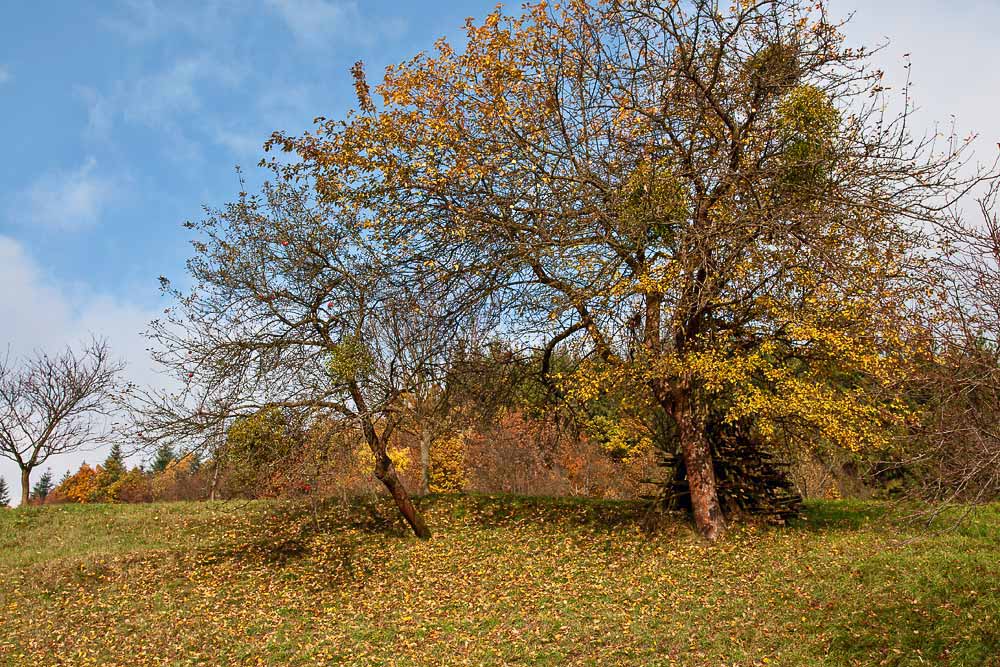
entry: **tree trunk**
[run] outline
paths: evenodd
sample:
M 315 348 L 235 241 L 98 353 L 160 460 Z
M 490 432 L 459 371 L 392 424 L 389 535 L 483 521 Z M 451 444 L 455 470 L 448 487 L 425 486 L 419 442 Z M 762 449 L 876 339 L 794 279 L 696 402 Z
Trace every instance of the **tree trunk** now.
M 694 521 L 697 528 L 704 538 L 712 542 L 716 541 L 724 534 L 726 527 L 725 519 L 719 502 L 711 448 L 705 432 L 706 416 L 693 403 L 689 394 L 685 391 L 677 391 L 668 407 L 677 424 L 681 449 L 685 465 Z
M 367 412 L 366 403 L 356 382 L 351 382 L 349 386 L 353 400 L 359 411 L 358 417 L 366 441 L 375 458 L 374 476 L 383 483 L 392 496 L 400 512 L 418 538 L 427 539 L 431 537 L 431 532 L 411 500 L 395 469 L 392 461 L 387 452 L 387 443 L 380 436 L 371 417 Z
M 425 495 L 429 493 L 430 471 L 430 451 L 432 439 L 430 430 L 422 426 L 420 440 L 421 472 L 421 485 L 420 492 Z
M 431 537 L 431 533 L 423 518 L 414 505 L 397 474 L 390 458 L 383 452 L 381 456 L 376 453 L 376 465 L 374 474 L 386 487 L 392 496 L 400 512 L 418 538 L 427 539 Z
M 210 488 L 209 500 L 212 501 L 216 500 L 218 485 L 220 474 L 221 464 L 218 455 L 215 458 L 212 478 Z
M 21 471 L 21 507 L 28 507 L 30 496 L 30 469 L 24 467 Z

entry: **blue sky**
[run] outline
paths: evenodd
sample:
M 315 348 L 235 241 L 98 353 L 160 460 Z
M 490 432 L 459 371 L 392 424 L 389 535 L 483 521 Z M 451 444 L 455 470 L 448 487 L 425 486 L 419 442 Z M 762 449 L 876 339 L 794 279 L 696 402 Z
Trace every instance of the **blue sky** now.
M 158 2 L 154 0 L 127 0 L 119 2 L 6 3 L 2 25 L 0 111 L 9 159 L 0 164 L 0 232 L 23 243 L 55 281 L 86 283 L 86 287 L 150 306 L 155 300 L 155 276 L 178 268 L 187 251 L 177 223 L 199 214 L 201 204 L 218 204 L 238 191 L 233 165 L 253 166 L 259 158 L 261 144 L 274 129 L 305 130 L 316 115 L 340 113 L 353 96 L 348 67 L 363 58 L 373 73 L 428 46 L 443 32 L 454 34 L 467 14 L 482 14 L 491 3 L 432 3 L 349 2 L 326 0 L 247 0 L 239 2 Z
M 76 341 L 92 333 L 109 337 L 115 350 L 128 361 L 133 380 L 156 382 L 139 330 L 164 307 L 158 292 L 157 276 L 181 277 L 189 246 L 181 222 L 200 217 L 202 205 L 220 205 L 238 193 L 235 165 L 243 165 L 252 181 L 262 142 L 276 128 L 296 133 L 309 128 L 315 116 L 337 117 L 353 102 L 350 64 L 363 59 L 373 82 L 384 67 L 431 48 L 436 37 L 446 35 L 460 41 L 465 16 L 483 16 L 497 3 L 479 0 L 428 2 L 397 0 L 199 0 L 9 1 L 0 8 L 0 119 L 6 159 L 0 162 L 0 344 L 17 354 Z M 1000 22 L 1000 3 L 990 0 L 943 3 L 932 0 L 831 0 L 833 11 L 841 17 L 858 10 L 846 33 L 854 44 L 893 40 L 877 59 L 893 81 L 903 74 L 903 53 L 912 54 L 916 98 L 923 108 L 918 118 L 927 128 L 956 114 L 961 130 L 981 132 L 981 158 L 993 159 L 1000 136 L 1000 50 L 991 33 Z M 101 460 L 103 452 L 90 452 L 52 462 L 57 475 L 84 460 Z M 16 484 L 15 469 L 0 461 L 0 475 Z

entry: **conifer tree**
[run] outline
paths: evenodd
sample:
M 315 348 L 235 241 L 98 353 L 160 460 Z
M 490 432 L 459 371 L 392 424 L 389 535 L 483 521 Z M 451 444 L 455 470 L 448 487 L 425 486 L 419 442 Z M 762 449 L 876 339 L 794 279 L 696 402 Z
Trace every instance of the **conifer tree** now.
M 34 486 L 31 493 L 32 498 L 42 502 L 45 500 L 54 487 L 53 478 L 51 469 L 47 469 L 39 479 Z
M 108 479 L 112 481 L 120 479 L 126 472 L 124 458 L 121 447 L 117 442 L 112 447 L 106 460 L 103 465 L 104 472 Z
M 8 507 L 10 502 L 8 486 L 4 478 L 0 476 L 0 507 Z
M 153 473 L 162 473 L 176 458 L 175 453 L 169 443 L 164 442 L 157 449 L 150 468 Z

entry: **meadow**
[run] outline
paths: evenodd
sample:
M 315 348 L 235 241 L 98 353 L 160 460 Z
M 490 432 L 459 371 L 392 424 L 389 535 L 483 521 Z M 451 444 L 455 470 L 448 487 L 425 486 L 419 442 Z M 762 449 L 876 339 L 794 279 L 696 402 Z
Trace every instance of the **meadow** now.
M 138 505 L 64 505 L 0 512 L 0 664 L 7 665 L 765 665 L 1000 665 L 1000 506 L 981 508 L 956 530 L 928 530 L 887 517 L 883 505 L 850 501 L 810 502 L 804 518 L 787 528 L 739 525 L 715 546 L 704 542 L 684 521 L 667 519 L 650 528 L 641 502 L 455 495 L 419 499 L 436 534 L 427 542 L 409 536 L 390 506 L 377 499 L 309 505 L 266 502 L 169 503 Z

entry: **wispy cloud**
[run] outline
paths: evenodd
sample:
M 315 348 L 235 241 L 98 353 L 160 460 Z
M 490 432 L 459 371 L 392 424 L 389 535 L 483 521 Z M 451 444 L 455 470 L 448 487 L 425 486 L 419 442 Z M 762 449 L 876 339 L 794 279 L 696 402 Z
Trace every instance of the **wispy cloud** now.
M 217 0 L 177 3 L 158 0 L 118 0 L 111 11 L 100 20 L 103 27 L 118 38 L 123 38 L 138 55 L 155 48 L 161 57 L 151 60 L 139 59 L 136 64 L 146 62 L 140 69 L 126 68 L 123 78 L 101 87 L 78 86 L 75 91 L 86 107 L 88 120 L 85 135 L 92 140 L 115 142 L 115 125 L 125 123 L 155 130 L 167 158 L 180 161 L 202 160 L 206 120 L 218 115 L 210 100 L 218 100 L 222 94 L 234 92 L 253 72 L 233 54 L 238 51 L 236 37 L 248 12 L 243 4 Z
M 1 85 L 7 82 L 11 79 L 11 75 L 8 66 L 0 64 L 0 85 Z
M 116 195 L 116 184 L 114 180 L 101 174 L 97 168 L 97 161 L 91 156 L 78 168 L 66 171 L 54 171 L 43 175 L 15 198 L 7 216 L 16 222 L 67 230 L 76 230 L 92 226 L 98 223 L 104 210 Z
M 179 59 L 163 68 L 131 79 L 118 81 L 106 93 L 89 86 L 77 86 L 74 91 L 87 109 L 87 123 L 85 134 L 89 139 L 104 142 L 113 140 L 113 129 L 116 123 L 123 122 L 154 129 L 163 140 L 158 146 L 169 149 L 167 155 L 182 161 L 203 158 L 196 129 L 214 115 L 208 102 L 220 89 L 233 90 L 245 80 L 246 72 L 240 66 L 214 59 L 207 54 Z
M 95 89 L 87 86 L 78 86 L 73 90 L 76 94 L 85 104 L 87 111 L 87 135 L 96 139 L 106 139 L 109 135 L 113 122 L 113 116 L 114 112 L 109 100 Z
M 167 2 L 151 0 L 125 0 L 118 2 L 114 12 L 102 18 L 101 22 L 105 28 L 134 44 L 138 44 L 162 38 L 176 38 L 179 32 L 208 41 L 224 41 L 233 29 L 232 18 L 243 10 L 244 3 L 221 2 L 214 0 L 200 0 L 196 2 Z
M 259 158 L 263 151 L 262 147 L 267 138 L 276 130 L 295 132 L 304 131 L 310 127 L 320 105 L 317 101 L 318 95 L 314 88 L 301 84 L 289 85 L 276 81 L 270 81 L 259 87 L 259 94 L 255 95 L 252 105 L 247 111 L 253 111 L 235 119 L 225 118 L 216 118 L 211 133 L 214 141 L 238 158 Z
M 118 96 L 120 105 L 126 118 L 153 126 L 159 125 L 179 114 L 194 112 L 201 108 L 203 89 L 209 86 L 235 87 L 242 79 L 244 74 L 239 69 L 226 63 L 213 60 L 206 56 L 181 59 L 163 70 L 138 79 L 121 89 Z
M 399 18 L 380 18 L 368 16 L 362 13 L 357 2 L 333 0 L 267 0 L 267 4 L 282 18 L 296 39 L 302 46 L 313 49 L 331 47 L 344 42 L 368 45 L 375 44 L 380 40 L 398 38 L 406 31 L 406 22 Z
M 122 11 L 102 19 L 102 23 L 109 29 L 124 37 L 131 42 L 141 42 L 158 35 L 164 28 L 165 16 L 153 0 L 128 0 L 122 4 Z
M 255 157 L 262 153 L 262 149 L 265 139 L 261 134 L 253 131 L 241 131 L 229 129 L 219 129 L 214 134 L 214 138 L 217 143 L 229 150 L 229 152 L 238 157 Z

